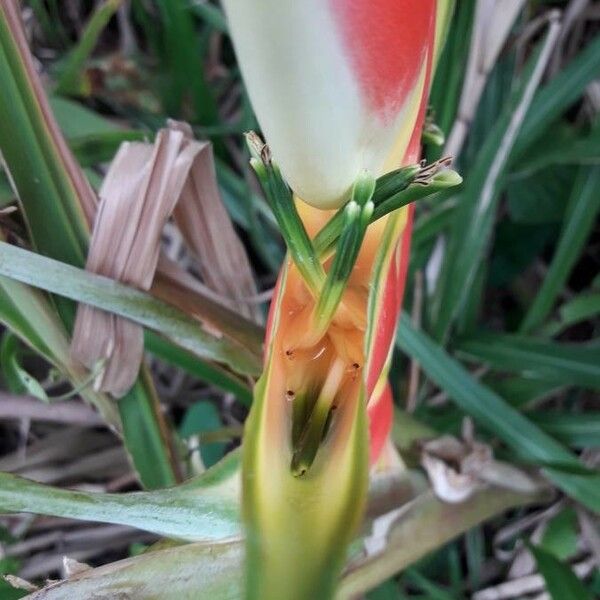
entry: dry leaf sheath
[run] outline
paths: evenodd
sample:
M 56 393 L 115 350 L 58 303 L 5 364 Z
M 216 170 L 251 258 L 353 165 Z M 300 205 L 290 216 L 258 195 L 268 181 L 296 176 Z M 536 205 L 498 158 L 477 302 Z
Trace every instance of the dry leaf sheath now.
M 208 143 L 195 141 L 188 125 L 171 121 L 168 127 L 158 133 L 155 143 L 124 143 L 115 158 L 100 190 L 100 203 L 94 226 L 86 267 L 90 271 L 113 278 L 143 290 L 149 290 L 153 284 L 160 256 L 161 235 L 165 224 L 173 212 L 185 239 L 197 258 L 207 286 L 217 292 L 242 314 L 256 317 L 256 313 L 242 299 L 256 294 L 256 289 L 246 254 L 222 205 L 215 179 L 212 151 Z M 96 381 L 96 388 L 120 397 L 128 391 L 137 377 L 144 351 L 142 327 L 125 319 L 85 305 L 79 305 L 71 352 L 91 370 L 101 360 L 105 365 Z M 164 270 L 171 271 L 169 261 L 162 260 Z

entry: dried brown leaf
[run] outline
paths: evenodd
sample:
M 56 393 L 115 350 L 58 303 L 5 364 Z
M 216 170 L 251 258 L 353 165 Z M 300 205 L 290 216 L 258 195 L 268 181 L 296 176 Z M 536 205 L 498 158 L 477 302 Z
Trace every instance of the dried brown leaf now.
M 171 121 L 167 128 L 160 131 L 154 143 L 124 143 L 116 155 L 100 191 L 100 202 L 86 267 L 90 271 L 113 278 L 143 290 L 152 290 L 172 303 L 177 304 L 177 288 L 184 297 L 193 289 L 193 302 L 187 302 L 188 313 L 196 315 L 210 333 L 218 337 L 223 334 L 223 322 L 231 322 L 230 315 L 219 315 L 219 305 L 229 305 L 231 313 L 257 319 L 257 308 L 243 301 L 243 297 L 256 295 L 256 289 L 246 253 L 221 202 L 210 143 L 194 141 L 191 129 L 187 124 Z M 78 310 L 72 345 L 72 353 L 89 368 L 94 368 L 100 360 L 105 362 L 95 386 L 117 397 L 124 395 L 134 383 L 143 357 L 143 328 L 130 321 L 82 304 Z M 208 319 L 201 308 L 207 301 L 206 287 L 196 285 L 195 279 L 166 258 L 161 258 L 161 233 L 174 210 L 185 240 L 198 260 L 201 273 L 215 297 L 227 300 L 210 302 Z M 246 321 L 242 320 L 230 331 L 235 338 L 244 330 Z M 153 285 L 160 257 L 162 274 Z
M 175 220 L 188 246 L 195 255 L 203 280 L 208 287 L 222 296 L 229 307 L 255 322 L 261 323 L 261 313 L 258 306 L 247 301 L 258 294 L 249 260 L 244 247 L 237 234 L 221 199 L 217 183 L 212 147 L 206 143 L 195 161 L 174 213 Z
M 118 280 L 147 291 L 153 282 L 159 256 L 161 232 L 178 199 L 195 157 L 202 145 L 192 141 L 180 131 L 172 129 L 160 130 L 154 145 L 142 143 L 124 143 L 117 154 L 100 190 L 100 204 L 94 227 L 86 269 Z M 143 354 L 143 330 L 139 325 L 87 306 L 79 306 L 72 343 L 72 353 L 89 368 L 93 368 L 100 359 L 107 362 L 96 383 L 97 388 L 119 397 L 128 391 L 137 377 Z
M 464 427 L 463 440 L 447 435 L 429 441 L 423 444 L 421 462 L 428 475 L 436 496 L 445 502 L 452 503 L 463 503 L 485 484 L 491 484 L 498 487 L 526 494 L 531 493 L 539 487 L 538 483 L 527 474 L 510 464 L 495 460 L 490 446 L 476 441 L 471 427 Z
M 37 591 L 39 588 L 24 579 L 10 574 L 2 575 L 2 577 L 11 587 L 15 589 L 33 593 Z

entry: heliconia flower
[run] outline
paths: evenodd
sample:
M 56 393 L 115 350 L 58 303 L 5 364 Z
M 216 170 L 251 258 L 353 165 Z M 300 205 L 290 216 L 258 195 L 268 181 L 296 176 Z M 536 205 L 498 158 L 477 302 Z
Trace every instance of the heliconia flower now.
M 369 225 L 341 302 L 325 332 L 315 326 L 315 311 L 320 299 L 289 258 L 280 275 L 271 308 L 265 346 L 265 370 L 255 389 L 254 403 L 246 425 L 243 448 L 243 508 L 247 534 L 247 597 L 266 599 L 331 598 L 349 544 L 361 520 L 366 496 L 369 464 L 375 464 L 391 429 L 393 407 L 387 375 L 408 265 L 413 208 L 409 205 Z M 314 238 L 332 216 L 331 209 L 347 203 L 358 177 L 366 169 L 376 176 L 419 160 L 421 135 L 432 68 L 444 29 L 436 19 L 438 13 L 447 15 L 449 0 L 223 0 L 240 66 L 260 124 L 274 159 L 297 199 L 296 207 L 309 236 Z M 322 265 L 327 272 L 332 261 L 326 260 Z

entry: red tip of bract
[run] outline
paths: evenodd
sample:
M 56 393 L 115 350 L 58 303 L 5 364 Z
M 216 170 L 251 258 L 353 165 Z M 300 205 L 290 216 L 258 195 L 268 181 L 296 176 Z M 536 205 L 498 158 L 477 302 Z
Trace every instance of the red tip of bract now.
M 391 387 L 388 382 L 379 398 L 372 398 L 368 405 L 367 411 L 369 423 L 369 456 L 370 464 L 373 465 L 379 457 L 392 428 L 393 420 L 393 399 Z
M 436 0 L 329 0 L 334 17 L 362 91 L 370 107 L 384 119 L 388 117 L 395 118 L 405 99 L 410 92 L 420 73 L 431 41 L 431 32 L 435 26 Z

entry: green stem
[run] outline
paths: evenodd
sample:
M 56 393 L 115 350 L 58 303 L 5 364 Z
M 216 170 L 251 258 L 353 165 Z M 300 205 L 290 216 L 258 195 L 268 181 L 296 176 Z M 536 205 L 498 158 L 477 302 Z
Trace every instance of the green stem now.
M 448 159 L 443 159 L 425 167 L 413 165 L 399 169 L 381 177 L 377 181 L 372 200 L 375 208 L 369 223 L 373 223 L 390 213 L 416 201 L 434 194 L 439 191 L 459 185 L 463 181 L 455 171 L 445 168 L 448 164 Z M 334 251 L 337 241 L 341 235 L 344 227 L 344 216 L 343 211 L 338 211 L 316 236 L 313 242 L 316 254 L 322 259 L 329 255 Z
M 345 224 L 341 237 L 337 245 L 336 254 L 316 306 L 315 311 L 315 330 L 321 334 L 326 331 L 334 316 L 340 303 L 356 261 L 374 209 L 372 199 L 375 187 L 375 180 L 370 173 L 365 172 L 357 181 L 353 190 L 353 197 L 344 210 Z
M 248 133 L 247 142 L 252 154 L 251 164 L 259 179 L 288 248 L 293 261 L 312 293 L 318 298 L 325 279 L 325 273 L 321 263 L 315 252 L 311 241 L 297 211 L 292 194 L 284 180 L 278 167 L 272 162 L 268 148 L 255 133 Z

